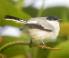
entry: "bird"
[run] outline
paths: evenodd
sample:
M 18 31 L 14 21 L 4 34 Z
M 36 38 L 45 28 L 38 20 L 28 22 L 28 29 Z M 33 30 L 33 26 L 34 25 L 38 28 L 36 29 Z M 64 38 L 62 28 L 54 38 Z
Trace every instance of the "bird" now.
M 31 39 L 31 44 L 32 42 L 39 42 L 41 44 L 39 46 L 43 48 L 43 47 L 47 47 L 45 46 L 45 41 L 47 44 L 48 42 L 55 42 L 56 41 L 59 34 L 59 31 L 60 31 L 60 24 L 59 21 L 60 19 L 57 16 L 35 17 L 34 18 L 30 18 L 29 20 L 25 21 L 19 18 L 17 18 L 12 16 L 7 16 L 5 17 L 7 21 L 7 18 L 10 18 L 9 21 L 11 18 L 14 18 L 14 19 L 12 19 L 12 20 L 17 22 L 17 21 L 20 21 L 20 22 L 25 24 L 25 26 L 29 27 L 27 28 L 27 30 L 30 36 L 33 38 Z M 10 18 L 10 17 L 12 17 Z

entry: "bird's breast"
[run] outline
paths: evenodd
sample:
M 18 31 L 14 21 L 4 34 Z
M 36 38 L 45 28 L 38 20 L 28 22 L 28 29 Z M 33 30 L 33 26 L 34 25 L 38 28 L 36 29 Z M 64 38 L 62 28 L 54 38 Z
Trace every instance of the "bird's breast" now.
M 51 38 L 52 34 L 52 32 L 49 32 L 38 29 L 29 29 L 29 33 L 32 37 L 33 39 L 38 40 L 42 40 L 46 39 Z

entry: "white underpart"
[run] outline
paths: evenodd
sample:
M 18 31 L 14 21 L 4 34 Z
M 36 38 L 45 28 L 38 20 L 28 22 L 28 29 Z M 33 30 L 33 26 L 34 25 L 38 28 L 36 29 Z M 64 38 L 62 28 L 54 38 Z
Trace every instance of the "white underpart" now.
M 51 21 L 47 20 L 47 22 L 48 22 L 53 26 L 54 30 L 53 30 L 51 39 L 54 41 L 56 40 L 60 30 L 60 26 L 58 21 Z
M 48 42 L 52 42 L 56 41 L 60 28 L 59 27 L 59 23 L 56 21 L 47 21 L 53 26 L 54 30 L 51 32 L 50 32 L 38 29 L 29 29 L 29 32 L 33 39 L 36 40 L 42 40 L 46 39 Z
M 49 36 L 48 32 L 38 29 L 29 29 L 30 35 L 32 35 L 32 38 L 36 40 L 42 40 L 46 38 L 49 38 Z

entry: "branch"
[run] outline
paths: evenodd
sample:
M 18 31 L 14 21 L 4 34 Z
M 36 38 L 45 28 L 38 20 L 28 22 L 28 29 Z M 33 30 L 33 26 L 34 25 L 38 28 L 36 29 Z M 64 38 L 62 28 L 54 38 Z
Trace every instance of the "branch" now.
M 0 48 L 0 52 L 4 50 L 6 48 L 10 46 L 18 44 L 25 45 L 30 45 L 30 42 L 28 40 L 27 42 L 23 41 L 15 41 L 7 43 L 1 47 Z
M 7 47 L 18 44 L 23 45 L 30 45 L 30 41 L 25 41 L 27 42 L 23 41 L 15 41 L 7 43 L 1 47 L 0 48 L 0 52 L 7 48 Z M 60 48 L 54 48 L 47 46 L 39 45 L 41 46 L 37 45 L 33 45 L 31 46 L 36 47 L 44 49 L 45 47 L 45 49 L 54 50 L 60 50 Z

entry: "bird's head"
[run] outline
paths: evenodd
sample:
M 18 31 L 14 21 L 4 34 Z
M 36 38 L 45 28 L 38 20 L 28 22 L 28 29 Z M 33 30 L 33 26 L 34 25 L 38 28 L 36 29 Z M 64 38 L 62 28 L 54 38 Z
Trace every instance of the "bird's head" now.
M 55 28 L 59 28 L 59 23 L 60 19 L 56 16 L 47 16 L 46 18 L 47 22 L 53 26 Z

